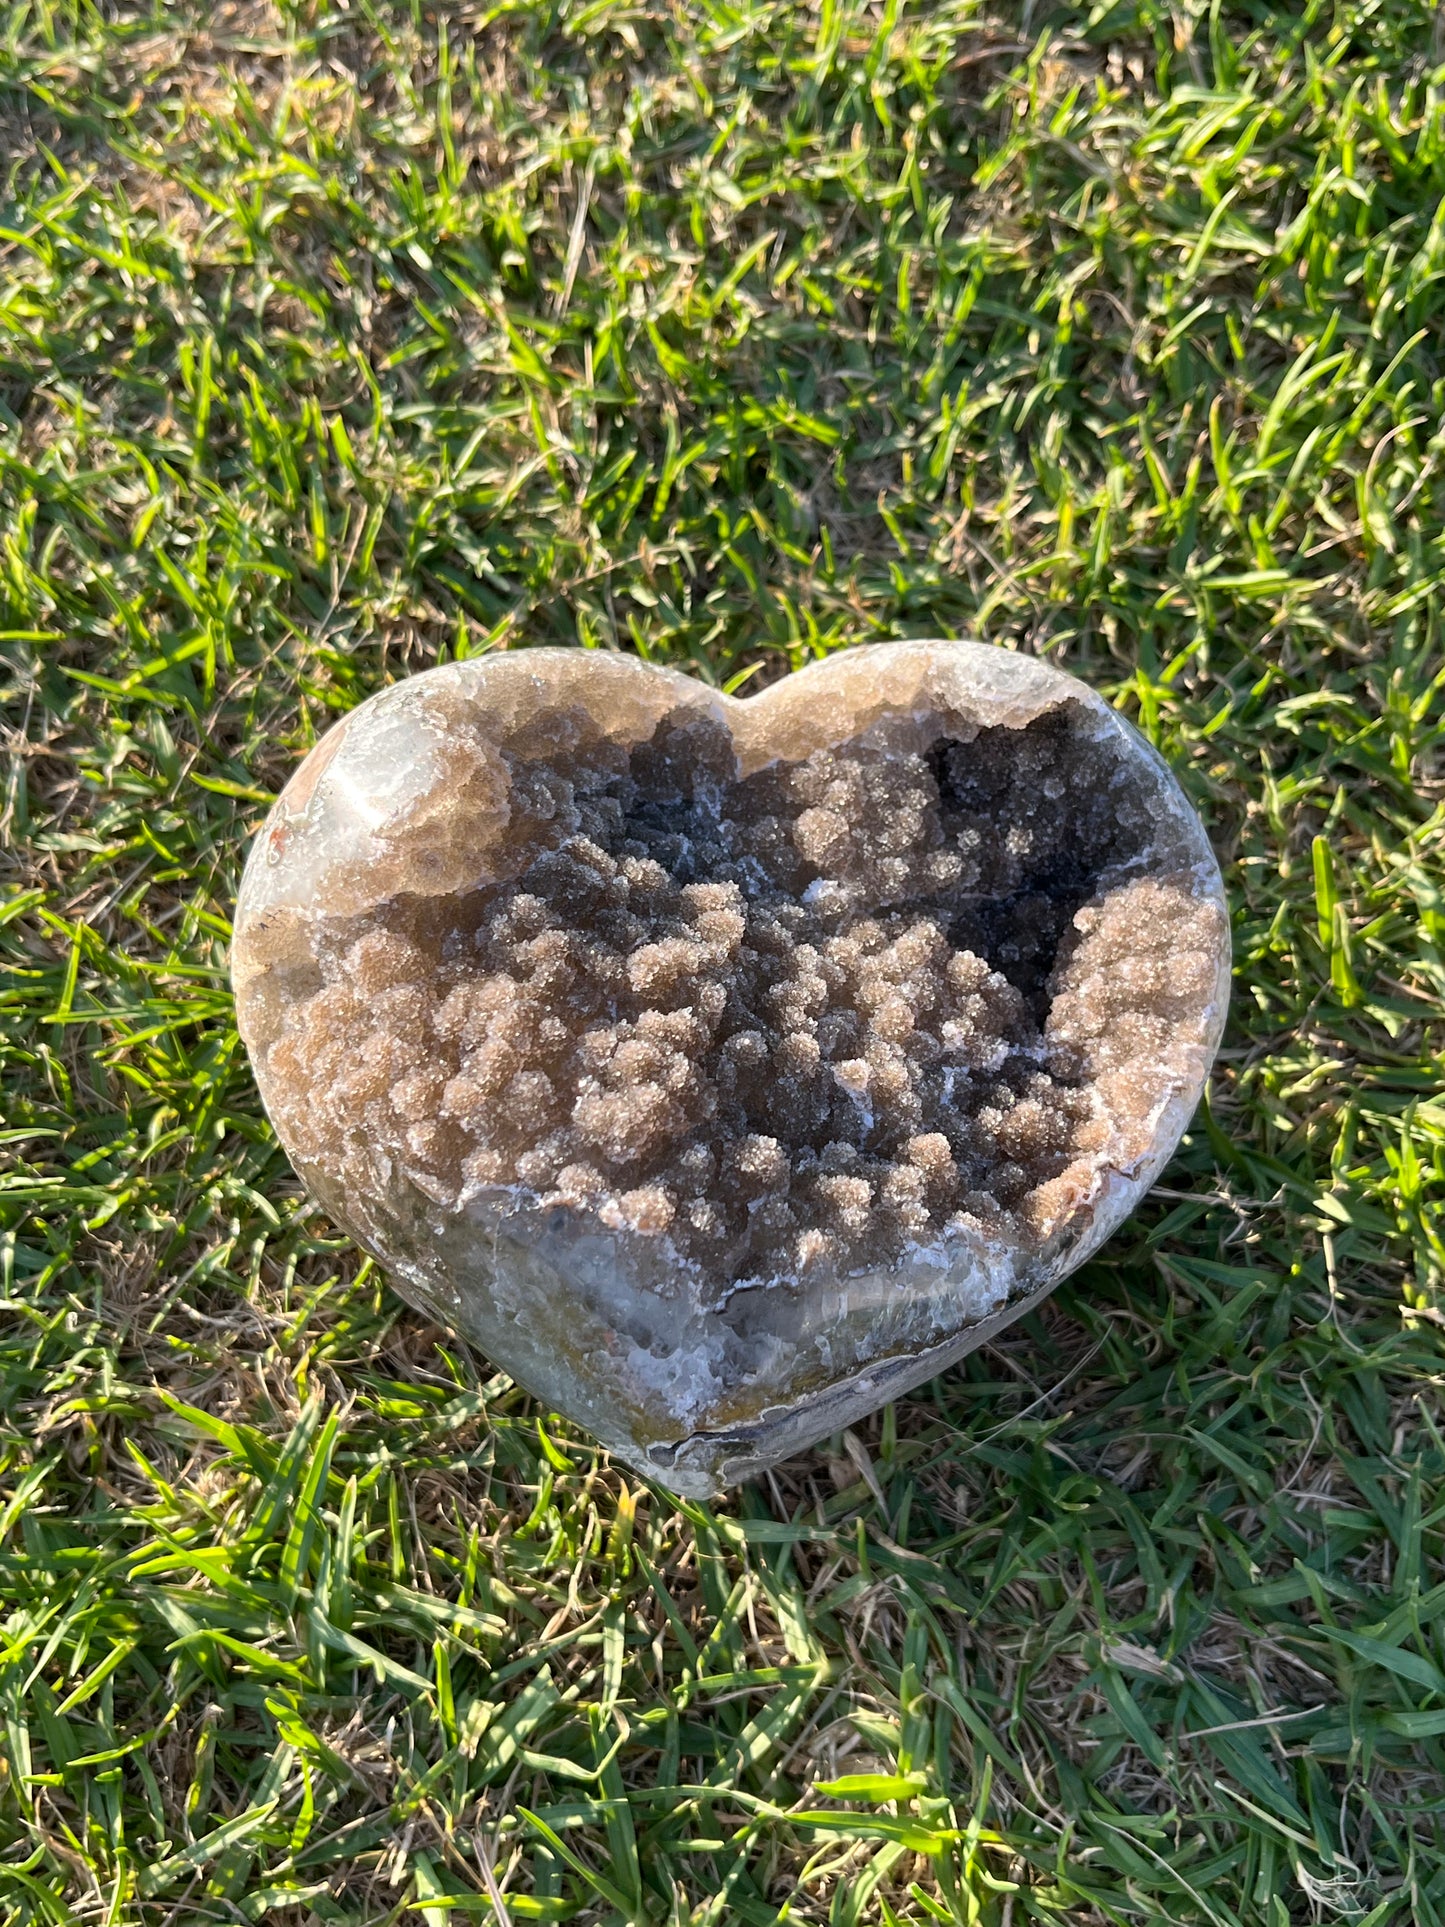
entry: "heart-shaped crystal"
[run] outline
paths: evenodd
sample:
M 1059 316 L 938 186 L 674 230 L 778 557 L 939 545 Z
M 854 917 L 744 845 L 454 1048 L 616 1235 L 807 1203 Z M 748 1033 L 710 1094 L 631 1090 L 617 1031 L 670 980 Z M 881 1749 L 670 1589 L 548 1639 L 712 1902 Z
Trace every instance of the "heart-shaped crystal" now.
M 978 644 L 927 641 L 848 649 L 744 701 L 618 654 L 542 649 L 455 663 L 388 688 L 345 717 L 310 754 L 272 811 L 248 861 L 235 923 L 234 969 L 240 1021 L 270 1116 L 305 1183 L 416 1302 L 634 1465 L 684 1494 L 706 1495 L 839 1428 L 946 1367 L 1026 1308 L 1098 1247 L 1154 1180 L 1194 1109 L 1221 1033 L 1230 981 L 1228 927 L 1219 872 L 1199 822 L 1156 753 L 1086 685 L 1034 659 Z

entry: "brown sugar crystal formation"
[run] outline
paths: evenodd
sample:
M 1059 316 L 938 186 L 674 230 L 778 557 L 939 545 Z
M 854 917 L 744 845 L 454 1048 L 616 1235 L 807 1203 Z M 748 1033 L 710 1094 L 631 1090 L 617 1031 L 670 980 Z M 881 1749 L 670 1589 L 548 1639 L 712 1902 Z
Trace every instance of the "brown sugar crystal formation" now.
M 1158 1174 L 1196 1105 L 1226 1014 L 1230 943 L 1218 870 L 1198 821 L 1156 754 L 1085 685 L 1032 659 L 968 643 L 907 643 L 850 649 L 744 702 L 620 655 L 544 649 L 458 663 L 393 686 L 355 710 L 312 752 L 273 810 L 249 860 L 237 913 L 234 970 L 241 1026 L 279 1136 L 312 1192 L 385 1264 L 401 1290 L 631 1462 L 679 1491 L 703 1496 L 842 1426 L 953 1361 L 1039 1297 L 1102 1242 Z

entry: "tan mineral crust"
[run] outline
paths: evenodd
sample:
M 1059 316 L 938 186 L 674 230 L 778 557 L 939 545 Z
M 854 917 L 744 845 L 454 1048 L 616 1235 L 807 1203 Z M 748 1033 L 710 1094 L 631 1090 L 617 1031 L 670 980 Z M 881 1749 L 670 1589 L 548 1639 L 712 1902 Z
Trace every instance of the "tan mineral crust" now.
M 759 1471 L 937 1373 L 1031 1305 L 1103 1242 L 1157 1177 L 1197 1104 L 1226 1017 L 1230 948 L 1221 877 L 1200 823 L 1157 754 L 1090 688 L 1035 659 L 974 643 L 910 642 L 847 649 L 744 701 L 619 654 L 546 648 L 494 655 L 419 674 L 367 700 L 322 739 L 279 799 L 248 859 L 232 960 L 241 1028 L 279 1136 L 310 1190 L 385 1266 L 403 1293 L 636 1467 L 683 1494 L 703 1496 Z

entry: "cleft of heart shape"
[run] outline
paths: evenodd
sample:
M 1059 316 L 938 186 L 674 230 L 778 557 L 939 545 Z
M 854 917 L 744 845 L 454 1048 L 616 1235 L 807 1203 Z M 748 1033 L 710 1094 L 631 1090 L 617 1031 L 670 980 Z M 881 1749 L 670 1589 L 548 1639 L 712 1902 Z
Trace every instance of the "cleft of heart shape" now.
M 912 642 L 848 648 L 742 701 L 617 653 L 537 648 L 451 664 L 388 687 L 343 718 L 307 757 L 273 809 L 249 857 L 237 910 L 232 964 L 240 1022 L 268 1112 L 303 1182 L 413 1300 L 634 1466 L 683 1494 L 706 1496 L 841 1428 L 949 1365 L 1036 1301 L 1100 1245 L 1160 1173 L 1197 1104 L 1226 1018 L 1231 950 L 1220 874 L 1203 829 L 1168 768 L 1123 719 L 1083 683 L 1035 659 L 969 642 Z

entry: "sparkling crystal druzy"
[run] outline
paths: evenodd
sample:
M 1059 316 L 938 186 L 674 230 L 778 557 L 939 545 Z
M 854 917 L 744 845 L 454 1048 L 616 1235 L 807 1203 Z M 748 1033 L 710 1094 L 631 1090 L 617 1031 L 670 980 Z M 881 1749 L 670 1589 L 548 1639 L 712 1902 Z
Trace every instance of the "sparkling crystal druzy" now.
M 400 1290 L 638 1468 L 685 1494 L 704 1495 L 777 1461 L 931 1376 L 997 1331 L 1099 1247 L 1156 1177 L 1196 1106 L 1226 1015 L 1230 942 L 1219 871 L 1199 822 L 1155 752 L 1086 685 L 1035 660 L 977 644 L 933 641 L 851 648 L 744 701 L 618 654 L 542 649 L 455 663 L 393 686 L 358 707 L 320 742 L 282 794 L 249 857 L 235 923 L 234 972 L 241 1028 L 280 1139 L 312 1192 L 385 1266 Z

